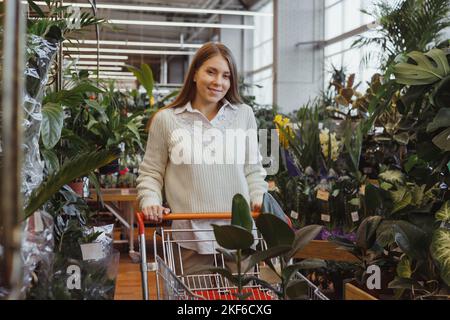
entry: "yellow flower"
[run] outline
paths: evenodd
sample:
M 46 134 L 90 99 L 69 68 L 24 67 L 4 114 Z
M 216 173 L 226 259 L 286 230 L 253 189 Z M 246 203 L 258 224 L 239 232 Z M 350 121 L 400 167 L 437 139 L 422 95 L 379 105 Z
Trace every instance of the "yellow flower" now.
M 273 121 L 275 123 L 279 138 L 279 141 L 283 148 L 287 149 L 289 145 L 289 138 L 285 136 L 287 134 L 292 138 L 294 138 L 294 133 L 291 127 L 290 119 L 281 115 L 276 115 Z M 282 130 L 279 129 L 284 129 Z
M 335 161 L 337 160 L 339 155 L 342 143 L 336 138 L 336 133 L 329 133 L 329 129 L 325 128 L 320 131 L 319 138 L 321 146 L 322 152 L 325 158 L 328 158 L 329 154 L 329 153 L 330 137 L 331 139 L 331 158 L 334 162 Z

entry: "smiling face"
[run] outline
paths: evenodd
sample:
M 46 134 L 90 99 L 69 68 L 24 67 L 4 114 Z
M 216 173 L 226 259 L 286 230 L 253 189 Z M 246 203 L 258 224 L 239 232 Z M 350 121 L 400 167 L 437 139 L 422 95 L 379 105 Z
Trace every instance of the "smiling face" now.
M 196 97 L 194 99 L 205 105 L 217 105 L 218 102 L 224 98 L 230 87 L 231 83 L 231 72 L 227 61 L 225 58 L 218 54 L 207 60 L 206 60 L 196 72 L 194 78 L 196 86 Z

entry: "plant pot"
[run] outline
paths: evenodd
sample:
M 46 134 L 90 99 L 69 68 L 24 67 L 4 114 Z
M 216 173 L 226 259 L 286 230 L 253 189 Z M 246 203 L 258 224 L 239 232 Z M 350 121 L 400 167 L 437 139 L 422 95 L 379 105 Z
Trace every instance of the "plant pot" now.
M 84 183 L 82 181 L 80 182 L 72 182 L 68 184 L 71 189 L 76 193 L 81 196 L 83 195 L 83 187 Z

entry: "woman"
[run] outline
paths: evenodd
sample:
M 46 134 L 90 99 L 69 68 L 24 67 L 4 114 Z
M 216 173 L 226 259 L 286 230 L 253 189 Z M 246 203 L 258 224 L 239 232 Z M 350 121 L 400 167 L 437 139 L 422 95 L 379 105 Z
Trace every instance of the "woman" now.
M 238 91 L 236 66 L 230 50 L 223 44 L 210 42 L 202 46 L 195 54 L 182 88 L 175 101 L 155 114 L 151 121 L 145 156 L 140 166 L 137 189 L 141 209 L 148 220 L 159 223 L 162 219 L 162 215 L 171 212 L 231 212 L 232 198 L 237 193 L 242 194 L 250 204 L 253 211 L 259 211 L 267 188 L 265 180 L 266 173 L 261 164 L 256 141 L 236 134 L 244 132 L 256 134 L 257 127 L 252 108 L 243 104 Z M 211 239 L 211 233 L 173 233 L 175 240 L 199 240 L 180 244 L 185 270 L 196 264 L 207 264 L 215 252 L 212 243 L 208 243 L 205 239 Z M 193 221 L 174 221 L 171 229 L 210 229 L 212 221 L 197 220 Z M 228 144 L 223 137 L 228 138 L 230 133 L 234 133 L 238 145 L 242 146 L 243 138 L 245 141 L 243 153 Z M 162 192 L 163 186 L 170 209 L 162 206 Z M 244 161 L 229 161 L 232 154 L 238 159 L 244 157 Z M 217 224 L 230 223 L 225 221 L 213 221 Z

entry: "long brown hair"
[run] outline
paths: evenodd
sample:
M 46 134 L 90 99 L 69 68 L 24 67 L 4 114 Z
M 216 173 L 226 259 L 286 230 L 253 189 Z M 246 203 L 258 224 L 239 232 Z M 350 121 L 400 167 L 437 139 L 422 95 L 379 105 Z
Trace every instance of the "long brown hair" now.
M 186 76 L 181 90 L 176 99 L 165 108 L 174 108 L 183 106 L 189 102 L 194 100 L 196 92 L 196 87 L 194 81 L 194 77 L 196 72 L 203 64 L 207 60 L 217 55 L 221 55 L 228 63 L 230 71 L 230 87 L 224 98 L 233 104 L 241 104 L 242 100 L 239 93 L 238 86 L 238 80 L 236 64 L 231 51 L 222 43 L 207 42 L 195 54 Z

